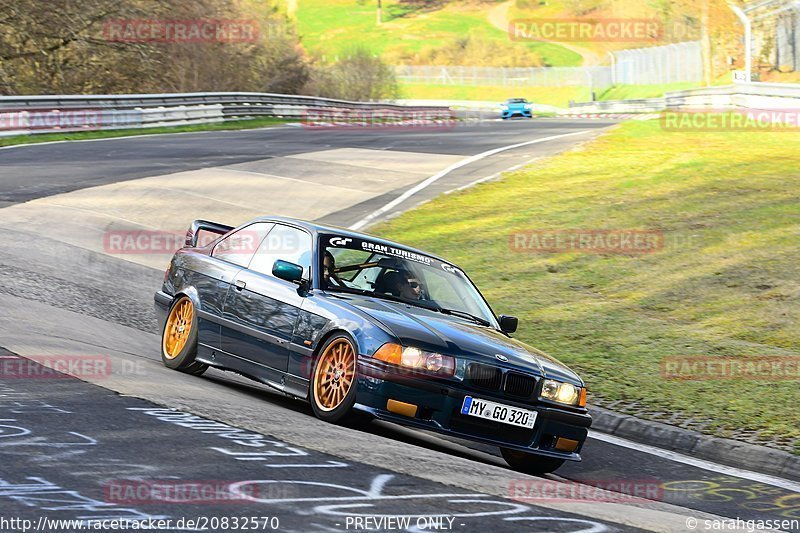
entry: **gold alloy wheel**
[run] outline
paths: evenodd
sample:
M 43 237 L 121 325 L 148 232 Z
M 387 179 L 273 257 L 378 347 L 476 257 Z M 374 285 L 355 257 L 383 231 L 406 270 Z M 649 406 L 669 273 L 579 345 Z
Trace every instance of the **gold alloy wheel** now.
M 352 344 L 343 337 L 328 345 L 320 358 L 313 380 L 313 391 L 317 405 L 321 411 L 331 411 L 341 405 L 352 387 L 356 369 L 356 358 Z
M 192 301 L 187 297 L 183 297 L 172 309 L 168 318 L 165 329 L 162 342 L 162 348 L 164 357 L 169 360 L 173 359 L 179 355 L 185 346 L 191 332 L 194 313 Z

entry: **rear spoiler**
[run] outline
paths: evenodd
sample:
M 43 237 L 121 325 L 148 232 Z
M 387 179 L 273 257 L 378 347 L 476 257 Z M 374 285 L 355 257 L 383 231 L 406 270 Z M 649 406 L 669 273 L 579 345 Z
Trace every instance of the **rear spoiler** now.
M 234 227 L 229 226 L 205 220 L 194 220 L 186 234 L 185 241 L 185 246 L 190 247 L 196 247 L 199 233 L 202 231 L 206 231 L 220 235 L 225 235 L 234 229 Z

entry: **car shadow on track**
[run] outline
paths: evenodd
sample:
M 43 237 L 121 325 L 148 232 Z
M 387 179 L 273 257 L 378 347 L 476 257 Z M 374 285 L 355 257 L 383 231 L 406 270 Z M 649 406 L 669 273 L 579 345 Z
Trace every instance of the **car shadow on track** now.
M 396 424 L 375 419 L 365 414 L 358 414 L 341 425 L 349 429 L 386 438 L 454 456 L 498 467 L 508 468 L 505 462 L 500 456 L 498 448 L 478 443 L 447 437 L 430 432 L 407 428 Z M 235 373 L 211 369 L 203 378 L 223 386 L 234 389 L 255 399 L 267 402 L 305 416 L 314 417 L 310 405 L 303 400 L 299 400 Z

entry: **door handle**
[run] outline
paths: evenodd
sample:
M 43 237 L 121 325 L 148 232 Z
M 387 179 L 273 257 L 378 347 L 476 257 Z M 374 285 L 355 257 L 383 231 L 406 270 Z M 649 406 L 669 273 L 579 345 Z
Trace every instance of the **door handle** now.
M 245 289 L 246 287 L 246 282 L 241 280 L 237 280 L 235 283 L 236 290 L 241 291 Z

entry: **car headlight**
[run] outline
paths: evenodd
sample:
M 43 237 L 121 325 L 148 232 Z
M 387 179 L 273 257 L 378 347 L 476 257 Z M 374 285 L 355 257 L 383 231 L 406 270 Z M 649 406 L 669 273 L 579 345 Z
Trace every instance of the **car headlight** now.
M 414 347 L 403 347 L 397 344 L 391 343 L 386 343 L 377 350 L 373 357 L 391 364 L 403 367 L 432 373 L 440 375 L 450 376 L 454 375 L 455 369 L 455 360 L 453 357 L 434 352 L 427 352 Z
M 499 107 L 503 110 L 508 110 L 508 105 L 503 104 Z
M 532 108 L 531 104 L 525 104 L 524 107 L 527 111 L 528 110 L 532 109 Z
M 544 399 L 568 405 L 584 407 L 586 402 L 586 389 L 562 382 L 548 379 L 544 381 L 540 397 Z

